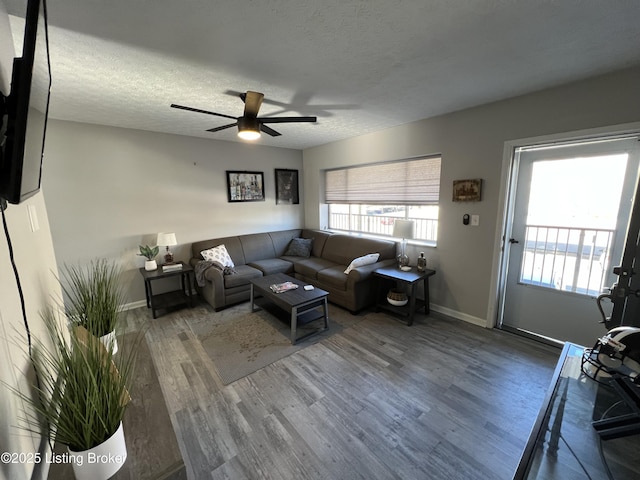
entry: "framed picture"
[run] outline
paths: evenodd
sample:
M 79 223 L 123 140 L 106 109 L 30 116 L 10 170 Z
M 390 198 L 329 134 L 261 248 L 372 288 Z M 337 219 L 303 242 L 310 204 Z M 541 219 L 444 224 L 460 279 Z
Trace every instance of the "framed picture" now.
M 298 170 L 280 169 L 275 169 L 276 199 L 276 204 L 299 204 L 298 175 Z
M 481 201 L 481 195 L 482 179 L 469 179 L 465 180 L 453 180 L 453 202 L 462 201 Z
M 240 202 L 265 201 L 264 184 L 264 176 L 263 172 L 231 171 L 226 171 L 227 177 L 227 193 L 229 202 Z

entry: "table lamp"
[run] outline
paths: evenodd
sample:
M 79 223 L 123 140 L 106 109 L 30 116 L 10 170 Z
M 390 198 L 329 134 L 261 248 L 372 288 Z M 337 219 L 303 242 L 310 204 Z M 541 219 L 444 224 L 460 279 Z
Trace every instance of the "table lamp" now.
M 156 244 L 159 246 L 166 246 L 166 252 L 164 257 L 165 261 L 165 264 L 172 264 L 174 259 L 173 253 L 171 252 L 169 247 L 177 245 L 175 233 L 159 233 L 158 235 Z
M 399 219 L 394 222 L 393 236 L 397 238 L 402 238 L 401 247 L 401 251 L 397 258 L 398 267 L 402 270 L 406 271 L 410 270 L 409 263 L 409 258 L 406 254 L 406 240 L 414 237 L 415 222 L 412 220 L 399 220 Z

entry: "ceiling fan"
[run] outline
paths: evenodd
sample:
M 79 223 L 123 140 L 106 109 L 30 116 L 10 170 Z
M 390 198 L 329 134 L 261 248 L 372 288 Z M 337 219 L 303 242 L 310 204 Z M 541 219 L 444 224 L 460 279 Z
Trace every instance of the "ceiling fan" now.
M 240 93 L 239 96 L 245 105 L 243 116 L 237 117 L 171 103 L 171 107 L 184 110 L 213 115 L 236 120 L 236 122 L 218 127 L 208 129 L 209 132 L 215 132 L 236 126 L 238 127 L 238 136 L 243 139 L 248 140 L 255 140 L 260 137 L 261 131 L 273 137 L 282 135 L 280 133 L 264 124 L 273 123 L 314 122 L 318 121 L 316 116 L 289 117 L 258 117 L 258 113 L 264 98 L 264 94 L 258 92 L 248 91 L 245 93 Z

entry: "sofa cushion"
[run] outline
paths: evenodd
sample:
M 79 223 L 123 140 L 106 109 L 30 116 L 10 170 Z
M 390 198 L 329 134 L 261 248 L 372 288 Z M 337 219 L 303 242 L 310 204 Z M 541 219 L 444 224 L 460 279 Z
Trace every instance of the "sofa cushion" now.
M 322 253 L 322 257 L 337 264 L 347 265 L 355 258 L 374 252 L 381 254 L 379 260 L 394 258 L 395 254 L 396 246 L 395 242 L 386 240 L 351 236 L 352 235 L 334 234 L 327 238 Z
M 224 244 L 235 265 L 240 265 L 246 263 L 239 237 L 235 236 L 231 237 L 226 237 L 195 242 L 192 245 L 192 253 L 193 257 L 203 259 L 203 258 L 200 252 L 217 246 L 223 244 Z
M 290 273 L 293 269 L 293 264 L 285 259 L 275 258 L 270 259 L 259 260 L 249 263 L 248 265 L 261 271 L 265 276 L 277 273 Z
M 337 288 L 341 290 L 347 290 L 347 280 L 348 276 L 344 272 L 344 266 L 340 265 L 336 266 L 332 267 L 319 271 L 317 275 L 317 280 L 323 284 L 331 285 L 332 287 Z
M 308 229 L 304 229 L 302 232 L 301 237 L 305 238 L 309 238 L 313 239 L 313 243 L 311 255 L 317 257 L 321 257 L 326 240 L 332 235 L 330 232 L 319 230 Z M 347 261 L 345 265 L 348 263 Z
M 377 262 L 379 257 L 379 253 L 373 253 L 375 254 L 370 254 L 356 258 L 352 261 L 344 272 L 345 274 L 349 274 L 349 272 L 355 268 L 362 266 L 369 265 Z
M 284 254 L 285 256 L 310 257 L 313 241 L 313 239 L 293 238 L 290 242 L 286 252 Z
M 276 257 L 275 252 L 271 238 L 268 233 L 260 233 L 256 234 L 248 234 L 239 236 L 243 251 L 246 263 L 248 264 L 257 260 L 267 259 Z
M 317 278 L 317 273 L 322 270 L 336 266 L 335 263 L 322 258 L 314 257 L 309 257 L 301 260 L 295 263 L 295 267 L 296 273 L 299 273 L 308 278 Z M 345 266 L 342 266 L 343 271 L 344 270 Z
M 222 244 L 215 247 L 201 251 L 200 253 L 205 260 L 213 262 L 216 265 L 223 267 L 234 267 L 235 265 L 224 244 Z
M 283 260 L 290 262 L 293 266 L 293 270 L 296 270 L 295 264 L 296 266 L 300 261 L 307 260 L 308 257 L 287 256 L 281 256 L 280 258 Z
M 290 242 L 293 238 L 301 237 L 301 229 L 291 229 L 293 230 L 288 230 L 272 232 L 269 233 L 275 250 L 275 257 L 279 257 L 283 256 Z
M 262 271 L 247 265 L 239 265 L 234 268 L 236 273 L 229 275 L 224 275 L 224 284 L 225 288 L 231 288 L 235 287 L 249 284 L 251 279 L 263 277 Z

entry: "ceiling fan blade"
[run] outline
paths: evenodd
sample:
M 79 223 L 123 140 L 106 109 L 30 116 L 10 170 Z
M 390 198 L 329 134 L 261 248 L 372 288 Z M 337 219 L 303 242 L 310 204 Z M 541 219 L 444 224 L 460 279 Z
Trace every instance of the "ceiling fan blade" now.
M 246 94 L 246 92 L 241 92 L 229 89 L 225 91 L 224 92 L 225 95 L 229 95 L 238 98 L 236 97 L 240 97 L 244 103 L 244 98 L 243 98 Z
M 262 131 L 273 137 L 282 135 L 280 133 L 265 125 L 261 124 L 260 127 L 261 131 Z
M 212 115 L 218 116 L 231 119 L 237 120 L 237 117 L 235 117 L 223 114 L 213 112 L 195 108 L 191 107 L 184 106 L 176 104 L 171 104 L 172 109 L 173 108 L 180 109 L 190 111 Z
M 316 122 L 318 117 L 312 116 L 308 116 L 306 117 L 262 117 L 257 119 L 263 123 L 283 123 L 304 122 Z
M 219 131 L 224 130 L 231 127 L 237 126 L 237 122 L 235 123 L 226 125 L 218 127 L 212 128 L 205 131 L 209 132 L 215 132 Z
M 250 116 L 257 117 L 259 109 L 260 109 L 264 96 L 262 93 L 250 91 L 247 91 L 244 100 L 245 103 L 244 116 Z

